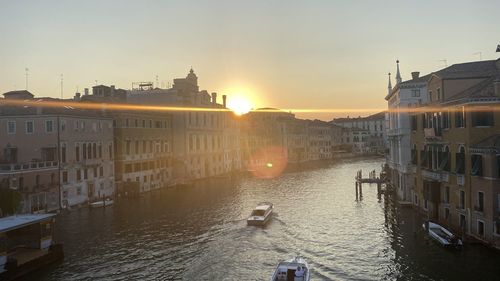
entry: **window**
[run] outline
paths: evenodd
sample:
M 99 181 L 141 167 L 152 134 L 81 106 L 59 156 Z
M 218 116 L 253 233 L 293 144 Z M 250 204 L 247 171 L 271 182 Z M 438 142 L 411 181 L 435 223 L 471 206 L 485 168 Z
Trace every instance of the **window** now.
M 97 178 L 98 177 L 97 168 L 98 167 L 93 167 L 93 174 L 94 178 Z
M 465 230 L 466 228 L 466 216 L 462 214 L 460 214 L 459 220 L 459 224 L 461 228 L 461 229 Z
M 448 208 L 443 209 L 445 210 L 445 218 L 446 220 L 450 220 L 451 218 L 450 213 L 450 209 Z
M 109 144 L 108 147 L 109 159 L 113 159 L 112 155 L 113 157 L 112 144 Z
M 443 113 L 443 128 L 447 129 L 451 128 L 451 113 L 448 111 L 444 112 Z
M 432 91 L 429 91 L 428 94 L 428 98 L 429 102 L 432 102 Z
M 34 132 L 34 122 L 32 121 L 26 121 L 26 133 L 29 134 L 33 134 Z
M 96 159 L 97 157 L 97 144 L 95 143 L 94 142 L 92 146 L 93 154 L 93 158 Z
M 418 129 L 417 126 L 417 115 L 412 115 L 411 118 L 411 129 L 412 131 L 416 131 Z
M 84 160 L 87 159 L 87 145 L 88 144 L 84 143 L 82 149 L 83 154 L 83 158 Z
M 101 158 L 102 158 L 102 146 L 100 143 L 98 146 L 98 157 Z
M 52 133 L 53 131 L 53 121 L 51 120 L 46 120 L 45 125 L 46 134 L 47 133 Z
M 458 174 L 464 174 L 465 170 L 465 150 L 462 146 L 459 153 L 456 153 L 456 157 L 455 172 Z
M 450 201 L 450 187 L 448 186 L 445 187 L 445 192 L 444 199 L 445 203 L 449 203 Z
M 464 190 L 460 190 L 459 199 L 459 209 L 465 209 L 465 192 Z
M 61 148 L 61 161 L 62 163 L 66 163 L 66 147 L 64 144 Z
M 76 173 L 77 171 L 76 175 L 77 181 L 81 181 L 81 170 L 77 170 Z
M 8 121 L 7 124 L 7 133 L 10 134 L 15 134 L 16 132 L 16 121 Z
M 68 183 L 68 173 L 67 171 L 63 171 L 62 174 L 62 179 L 63 183 Z
M 494 124 L 494 118 L 493 111 L 487 108 L 478 108 L 478 109 L 471 112 L 472 126 L 476 127 L 487 126 L 493 126 Z
M 441 101 L 442 99 L 441 93 L 441 89 L 439 87 L 437 90 L 437 101 Z
M 126 142 L 126 154 L 128 154 L 129 156 L 131 148 L 130 142 L 128 139 Z
M 103 177 L 104 173 L 104 170 L 102 166 L 100 167 L 99 168 L 99 176 L 102 177 Z
M 440 160 L 439 169 L 446 171 L 450 171 L 450 159 L 451 155 L 450 154 L 449 148 L 447 145 L 442 152 L 439 152 L 439 158 Z
M 483 212 L 484 210 L 484 193 L 482 192 L 478 192 L 477 195 L 477 204 L 474 209 L 479 212 Z
M 483 175 L 482 162 L 482 156 L 480 155 L 476 155 L 476 154 L 471 156 L 471 164 L 472 168 L 471 171 L 471 175 L 476 176 L 481 176 Z
M 80 160 L 80 148 L 78 144 L 77 144 L 75 148 L 75 157 L 77 162 L 81 161 Z
M 411 92 L 411 96 L 414 97 L 420 97 L 420 89 L 413 89 Z
M 65 131 L 66 127 L 66 122 L 67 121 L 63 120 L 61 122 L 61 131 Z
M 479 220 L 477 222 L 477 234 L 481 236 L 484 236 L 484 222 Z
M 88 178 L 88 169 L 84 169 L 84 179 L 87 180 Z
M 81 187 L 77 187 L 76 192 L 77 190 L 77 195 L 81 195 L 82 194 L 81 189 Z
M 458 128 L 465 128 L 466 126 L 466 124 L 465 119 L 466 121 L 465 109 L 463 106 L 462 108 L 458 108 L 455 112 L 455 127 Z

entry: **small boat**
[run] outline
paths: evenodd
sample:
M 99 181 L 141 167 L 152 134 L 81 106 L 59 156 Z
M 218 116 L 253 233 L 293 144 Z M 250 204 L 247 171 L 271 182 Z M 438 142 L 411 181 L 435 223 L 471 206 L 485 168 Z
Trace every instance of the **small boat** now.
M 92 203 L 90 203 L 90 207 L 93 208 L 97 208 L 110 206 L 114 204 L 114 201 L 108 198 L 109 199 L 97 201 Z
M 283 261 L 278 264 L 271 280 L 272 281 L 310 281 L 310 271 L 309 267 L 307 263 L 303 258 L 299 257 L 295 257 L 288 261 Z
M 458 246 L 458 247 L 463 245 L 462 241 L 455 235 L 445 228 L 438 224 L 432 222 L 428 222 L 429 227 L 428 232 L 429 236 L 444 246 Z M 427 231 L 426 226 L 426 222 L 422 225 L 425 231 Z
M 250 216 L 247 220 L 247 225 L 258 225 L 262 226 L 266 224 L 270 219 L 273 211 L 273 204 L 268 202 L 263 202 L 258 204 L 252 212 Z

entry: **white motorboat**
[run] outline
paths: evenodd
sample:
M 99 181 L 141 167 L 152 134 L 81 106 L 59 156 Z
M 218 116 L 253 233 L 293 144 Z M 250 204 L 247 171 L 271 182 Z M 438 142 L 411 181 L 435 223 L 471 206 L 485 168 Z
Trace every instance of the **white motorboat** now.
M 444 246 L 461 246 L 463 245 L 461 240 L 455 235 L 445 228 L 438 224 L 432 222 L 428 222 L 429 226 L 428 232 L 429 236 Z M 426 226 L 426 222 L 422 225 L 425 231 L 427 231 Z
M 266 224 L 270 219 L 272 215 L 273 209 L 273 204 L 268 202 L 263 202 L 258 204 L 252 212 L 250 216 L 247 220 L 247 225 L 259 225 L 261 226 Z
M 114 201 L 108 198 L 109 199 L 97 201 L 92 203 L 90 203 L 90 207 L 93 208 L 97 208 L 110 206 L 114 204 Z
M 271 281 L 310 281 L 311 276 L 309 267 L 307 263 L 302 257 L 296 257 L 288 261 L 280 262 L 277 266 L 272 278 Z

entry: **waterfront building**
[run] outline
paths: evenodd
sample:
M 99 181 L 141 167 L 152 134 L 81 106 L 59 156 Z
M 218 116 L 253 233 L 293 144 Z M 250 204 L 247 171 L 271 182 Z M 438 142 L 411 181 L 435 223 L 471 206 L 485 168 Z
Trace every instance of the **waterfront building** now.
M 331 127 L 328 122 L 323 121 L 319 120 L 307 121 L 308 148 L 308 161 L 325 160 L 332 159 L 332 152 Z
M 140 87 L 127 91 L 127 101 L 131 103 L 183 107 L 187 109 L 182 111 L 168 112 L 172 117 L 173 143 L 172 152 L 174 171 L 174 181 L 178 183 L 226 174 L 241 170 L 241 161 L 238 117 L 232 112 L 226 108 L 226 96 L 222 95 L 222 104 L 217 103 L 217 93 L 210 94 L 204 90 L 199 91 L 198 78 L 192 69 L 185 78 L 175 78 L 172 88 L 168 89 L 153 88 L 152 86 Z
M 385 152 L 387 140 L 386 131 L 386 123 L 385 119 L 386 112 L 382 112 L 365 117 L 350 118 L 349 116 L 345 118 L 337 118 L 332 120 L 330 124 L 341 126 L 347 129 L 343 131 L 342 144 L 348 147 L 353 153 L 360 154 L 380 154 Z
M 389 73 L 388 93 L 385 99 L 388 103 L 388 126 L 387 130 L 388 146 L 387 162 L 389 169 L 389 180 L 397 191 L 399 200 L 407 201 L 411 201 L 411 187 L 414 181 L 410 178 L 411 166 L 411 155 L 410 136 L 411 132 L 410 115 L 409 109 L 413 108 L 423 103 L 427 103 L 427 81 L 430 77 L 430 75 L 420 77 L 418 72 L 412 72 L 412 79 L 402 82 L 399 65 L 399 60 L 397 63 L 396 86 L 392 87 Z
M 172 127 L 172 115 L 166 112 L 149 111 L 131 108 L 127 109 L 117 109 L 109 110 L 108 114 L 113 120 L 113 133 L 116 189 L 122 194 L 130 196 L 168 186 L 173 183 L 172 147 L 173 140 Z M 109 103 L 128 105 L 133 105 L 126 102 L 126 90 L 117 89 L 113 86 L 98 85 L 92 88 L 92 95 L 86 94 L 79 99 L 82 102 Z
M 413 203 L 428 215 L 429 219 L 437 221 L 458 232 L 472 236 L 496 247 L 500 247 L 500 113 L 497 109 L 500 104 L 500 59 L 494 60 L 456 64 L 431 74 L 427 86 L 428 103 L 418 108 L 418 112 L 411 115 L 411 157 L 413 165 Z
M 0 130 L 4 137 L 0 138 L 0 157 L 1 161 L 0 180 L 5 187 L 18 190 L 23 196 L 19 212 L 26 213 L 52 211 L 58 209 L 62 206 L 71 206 L 98 199 L 102 196 L 111 196 L 114 192 L 114 168 L 112 158 L 112 120 L 101 111 L 76 109 L 70 106 L 63 106 L 51 107 L 43 105 L 43 101 L 62 102 L 62 100 L 47 98 L 36 98 L 27 91 L 14 91 L 4 94 L 5 100 L 12 99 L 17 99 L 41 102 L 39 106 L 26 106 L 4 105 L 0 106 Z

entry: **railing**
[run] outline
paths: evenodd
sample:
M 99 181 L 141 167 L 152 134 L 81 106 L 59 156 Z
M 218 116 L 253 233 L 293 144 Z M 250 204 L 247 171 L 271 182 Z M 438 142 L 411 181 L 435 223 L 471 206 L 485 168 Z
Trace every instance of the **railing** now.
M 447 182 L 449 181 L 449 177 L 448 173 L 441 171 L 436 171 L 424 170 L 423 168 L 422 172 L 422 176 L 423 176 L 426 178 L 434 180 L 443 182 Z
M 41 161 L 37 162 L 18 163 L 10 164 L 0 164 L 0 174 L 4 174 L 13 172 L 22 171 L 36 170 L 49 169 L 54 169 L 58 167 L 58 162 L 56 161 Z

